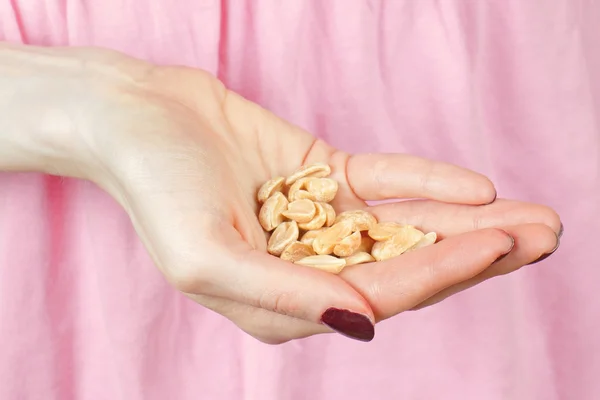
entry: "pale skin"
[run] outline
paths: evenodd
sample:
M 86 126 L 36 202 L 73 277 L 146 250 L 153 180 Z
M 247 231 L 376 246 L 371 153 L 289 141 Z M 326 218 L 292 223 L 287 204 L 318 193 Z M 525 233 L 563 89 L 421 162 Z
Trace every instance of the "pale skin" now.
M 87 48 L 41 48 L 0 44 L 0 171 L 30 171 L 86 179 L 104 189 L 126 210 L 138 235 L 154 261 L 170 283 L 189 298 L 233 321 L 238 327 L 259 340 L 272 345 L 333 330 L 321 323 L 321 316 L 330 306 L 364 315 L 374 324 L 409 310 L 426 307 L 493 277 L 513 272 L 556 249 L 561 223 L 557 213 L 546 206 L 496 198 L 494 184 L 483 175 L 460 167 L 402 154 L 345 154 L 233 92 L 206 72 L 189 68 L 158 66 L 114 52 Z M 320 161 L 330 164 L 340 187 L 334 206 L 340 211 L 367 207 L 364 200 L 419 198 L 423 200 L 380 205 L 367 208 L 381 220 L 407 222 L 423 230 L 436 232 L 444 239 L 436 244 L 384 262 L 347 267 L 339 276 L 283 261 L 266 253 L 266 236 L 257 221 L 256 189 L 273 176 L 288 176 L 302 164 Z

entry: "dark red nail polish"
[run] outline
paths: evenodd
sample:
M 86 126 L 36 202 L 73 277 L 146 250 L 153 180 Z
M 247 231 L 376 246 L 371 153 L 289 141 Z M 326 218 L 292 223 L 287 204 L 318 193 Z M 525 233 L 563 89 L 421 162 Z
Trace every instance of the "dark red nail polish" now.
M 358 340 L 368 342 L 374 338 L 374 326 L 367 316 L 346 310 L 334 308 L 330 308 L 325 311 L 321 317 L 321 322 L 342 335 Z

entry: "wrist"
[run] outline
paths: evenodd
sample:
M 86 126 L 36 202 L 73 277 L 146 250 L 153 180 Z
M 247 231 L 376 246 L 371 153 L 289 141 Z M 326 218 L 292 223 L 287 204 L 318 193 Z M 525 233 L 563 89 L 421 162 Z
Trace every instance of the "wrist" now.
M 111 100 L 108 94 L 119 80 L 127 80 L 126 74 L 119 70 L 118 61 L 124 58 L 117 53 L 98 49 L 44 48 L 0 43 L 0 171 L 30 171 L 90 179 L 94 163 L 99 157 L 91 147 L 94 141 L 86 136 L 92 130 L 89 126 L 102 122 L 103 111 Z
M 75 130 L 66 100 L 65 92 L 72 86 L 69 77 L 77 74 L 77 67 L 48 50 L 31 47 L 11 45 L 0 43 L 0 170 L 21 171 L 31 171 L 61 174 L 69 159 L 69 142 L 73 144 L 72 136 Z

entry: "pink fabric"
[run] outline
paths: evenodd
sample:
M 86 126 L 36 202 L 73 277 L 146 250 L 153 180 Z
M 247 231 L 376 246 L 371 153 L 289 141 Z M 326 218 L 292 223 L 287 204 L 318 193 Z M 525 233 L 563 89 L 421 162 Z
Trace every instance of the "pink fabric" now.
M 600 276 L 596 237 L 600 227 L 600 48 L 598 41 L 600 2 L 592 0 L 394 0 L 221 0 L 4 0 L 0 2 L 0 40 L 49 45 L 101 45 L 157 62 L 182 64 L 209 69 L 237 91 L 346 150 L 407 152 L 453 162 L 487 173 L 497 184 L 500 195 L 550 204 L 561 213 L 566 231 L 560 250 L 547 262 L 486 283 L 423 312 L 407 313 L 381 324 L 372 344 L 356 343 L 331 334 L 274 347 L 257 343 L 221 317 L 199 307 L 172 290 L 151 263 L 124 214 L 113 200 L 91 184 L 36 175 L 0 174 L 0 399 L 5 400 L 118 400 L 211 399 L 262 400 L 379 399 L 594 400 L 600 398 L 600 299 L 596 293 Z

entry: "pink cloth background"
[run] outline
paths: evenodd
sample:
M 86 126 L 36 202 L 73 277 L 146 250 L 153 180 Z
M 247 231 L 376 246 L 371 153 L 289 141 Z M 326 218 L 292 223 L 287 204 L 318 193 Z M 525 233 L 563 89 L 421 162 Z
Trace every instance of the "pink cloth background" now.
M 372 344 L 356 343 L 336 335 L 320 336 L 275 347 L 259 344 L 224 319 L 190 302 L 170 288 L 152 265 L 123 213 L 112 199 L 91 184 L 36 175 L 0 174 L 0 400 L 155 400 L 222 399 L 241 400 L 366 399 L 600 400 L 600 275 L 597 233 L 600 229 L 600 2 L 593 0 L 286 0 L 1 0 L 0 5 L 0 40 L 48 45 L 98 45 L 116 49 L 156 62 L 182 64 L 209 69 L 240 93 L 346 150 L 407 152 L 454 162 L 483 172 L 495 180 L 501 197 L 512 197 L 549 204 L 561 213 L 566 230 L 560 250 L 546 262 L 489 282 L 423 312 L 407 313 L 381 324 Z

